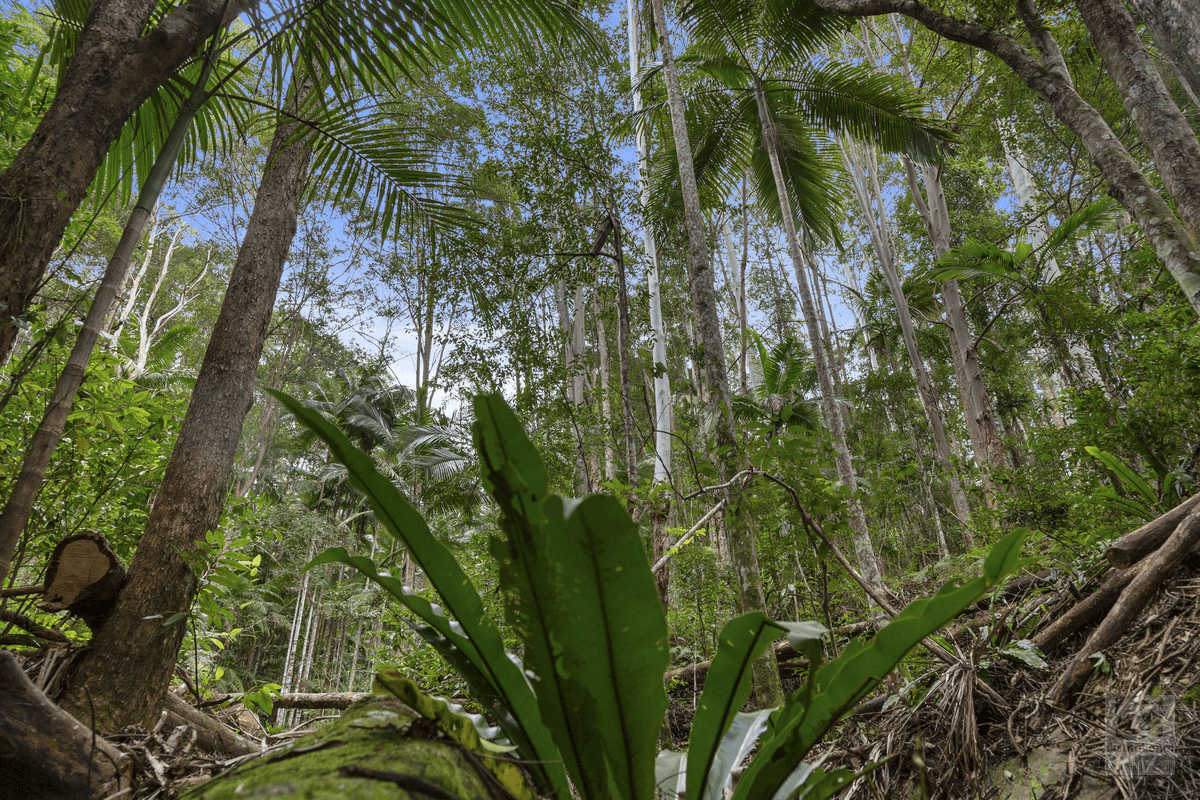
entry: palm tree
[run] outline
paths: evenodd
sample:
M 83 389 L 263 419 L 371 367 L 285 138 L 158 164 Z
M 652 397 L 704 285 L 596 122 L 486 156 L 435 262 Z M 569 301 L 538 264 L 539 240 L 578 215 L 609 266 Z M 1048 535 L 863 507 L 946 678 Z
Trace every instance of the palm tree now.
M 653 18 L 667 91 L 673 146 L 683 200 L 689 282 L 696 336 L 700 349 L 698 368 L 716 419 L 716 440 L 725 505 L 730 511 L 729 553 L 735 569 L 740 608 L 744 612 L 766 609 L 751 526 L 741 488 L 734 479 L 741 467 L 741 455 L 734 430 L 731 403 L 712 268 L 708 256 L 703 215 L 685 114 L 683 96 L 675 66 L 663 0 L 651 0 Z M 754 661 L 751 672 L 759 705 L 766 707 L 782 704 L 782 686 L 773 650 L 769 648 Z
M 422 219 L 445 225 L 463 219 L 447 205 L 418 196 L 412 187 L 445 188 L 445 178 L 426 167 L 429 152 L 415 143 L 416 135 L 396 125 L 388 132 L 400 139 L 400 153 L 384 160 L 369 157 L 390 147 L 386 137 L 349 119 L 339 127 L 333 112 L 314 114 L 317 96 L 367 86 L 394 84 L 396 76 L 418 72 L 428 62 L 457 47 L 529 42 L 531 32 L 581 33 L 574 13 L 554 2 L 524 3 L 447 0 L 416 8 L 406 7 L 336 30 L 344 18 L 321 16 L 337 4 L 322 5 L 306 18 L 306 28 L 288 39 L 295 61 L 279 63 L 277 87 L 290 84 L 267 157 L 267 167 L 174 451 L 116 606 L 69 685 L 63 702 L 106 728 L 151 720 L 156 714 L 182 639 L 182 625 L 164 628 L 161 621 L 188 609 L 197 588 L 194 575 L 183 557 L 220 520 L 244 420 L 253 402 L 256 374 L 283 269 L 295 232 L 300 205 L 306 192 L 346 197 L 361 180 L 375 189 L 385 234 L 404 221 Z M 371 28 L 386 32 L 385 41 L 402 31 L 396 47 L 378 53 L 372 46 Z M 310 165 L 322 179 L 309 182 Z
M 820 140 L 825 130 L 875 142 L 885 150 L 903 152 L 923 160 L 934 157 L 949 134 L 919 114 L 920 102 L 898 82 L 856 66 L 818 63 L 817 48 L 832 42 L 841 24 L 832 16 L 800 12 L 792 0 L 693 0 L 680 11 L 694 43 L 680 60 L 700 73 L 693 108 L 697 138 L 695 174 L 729 192 L 747 167 L 753 172 L 762 204 L 783 225 L 799 291 L 826 417 L 833 441 L 840 480 L 850 488 L 849 511 L 860 572 L 874 587 L 883 587 L 864 515 L 856 495 L 856 477 L 834 393 L 832 369 L 826 358 L 800 237 L 802 229 L 809 242 L 835 238 L 835 212 L 839 205 L 833 174 L 836 166 Z

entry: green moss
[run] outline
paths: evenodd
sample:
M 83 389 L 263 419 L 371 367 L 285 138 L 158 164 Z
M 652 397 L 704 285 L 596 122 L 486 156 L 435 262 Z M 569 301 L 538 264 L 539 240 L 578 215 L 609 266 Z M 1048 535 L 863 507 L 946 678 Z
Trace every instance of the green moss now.
M 188 800 L 244 800 L 258 798 L 278 798 L 384 800 L 399 798 L 429 799 L 424 793 L 407 791 L 391 781 L 340 773 L 347 766 L 413 776 L 435 784 L 461 800 L 489 800 L 492 796 L 481 775 L 461 746 L 445 738 L 437 727 L 394 698 L 374 697 L 352 706 L 337 721 L 297 741 L 285 750 L 265 756 L 217 777 L 183 795 Z M 472 758 L 487 759 L 487 755 L 477 754 Z

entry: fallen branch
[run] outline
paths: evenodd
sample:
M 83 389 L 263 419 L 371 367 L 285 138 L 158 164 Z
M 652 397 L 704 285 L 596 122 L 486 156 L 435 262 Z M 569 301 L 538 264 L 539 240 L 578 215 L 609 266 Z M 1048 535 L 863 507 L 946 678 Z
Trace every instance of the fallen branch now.
M 69 643 L 69 639 L 59 631 L 43 626 L 26 616 L 7 609 L 0 609 L 0 622 L 8 622 L 27 631 L 40 638 L 59 643 Z
M 33 594 L 41 594 L 44 590 L 44 586 L 40 584 L 30 586 L 12 587 L 5 589 L 0 589 L 0 598 L 5 598 L 23 596 Z
M 1110 646 L 1122 635 L 1151 599 L 1161 584 L 1190 551 L 1200 542 L 1200 506 L 1195 506 L 1160 548 L 1145 560 L 1138 573 L 1130 582 L 1112 609 L 1078 652 L 1047 694 L 1047 702 L 1053 706 L 1068 707 L 1094 670 L 1089 656 Z
M 130 786 L 131 762 L 130 758 L 52 702 L 27 678 L 12 653 L 0 650 L 0 708 L 4 708 L 4 722 L 0 730 L 0 797 L 11 798 L 55 797 L 70 798 L 108 797 L 128 790 Z
M 1057 619 L 1034 637 L 1033 642 L 1044 653 L 1049 653 L 1071 634 L 1109 610 L 1117 600 L 1125 588 L 1140 570 L 1140 565 L 1129 568 L 1110 571 L 1100 587 Z
M 699 531 L 703 525 L 723 508 L 726 500 L 722 499 L 711 509 L 674 544 L 668 550 L 652 567 L 652 573 L 657 574 L 668 562 L 683 544 Z
M 173 728 L 182 725 L 194 732 L 196 746 L 203 751 L 215 753 L 227 758 L 251 754 L 260 752 L 260 747 L 230 729 L 224 724 L 192 706 L 172 692 L 166 692 L 163 713 L 166 717 L 165 725 Z
M 1164 515 L 1123 536 L 1107 548 L 1104 556 L 1110 564 L 1121 569 L 1127 568 L 1158 548 L 1175 531 L 1178 526 L 1200 502 L 1200 494 L 1196 494 Z
M 328 692 L 326 693 L 282 693 L 272 698 L 274 707 L 288 709 L 345 709 L 355 702 L 371 696 L 368 692 Z M 236 702 L 241 701 L 243 694 L 217 694 L 204 701 L 203 706 L 212 706 L 227 702 Z

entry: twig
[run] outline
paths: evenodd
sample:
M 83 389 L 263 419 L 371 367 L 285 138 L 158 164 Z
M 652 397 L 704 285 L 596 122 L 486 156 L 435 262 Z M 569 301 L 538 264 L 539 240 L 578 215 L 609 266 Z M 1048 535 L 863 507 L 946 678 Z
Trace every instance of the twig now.
M 30 632 L 40 638 L 59 643 L 68 643 L 70 639 L 59 631 L 43 626 L 26 616 L 6 609 L 0 609 L 0 621 L 8 622 Z
M 652 573 L 655 574 L 659 573 L 681 546 L 700 530 L 703 525 L 723 508 L 726 502 L 723 498 L 711 509 L 674 544 L 668 550 L 652 567 Z

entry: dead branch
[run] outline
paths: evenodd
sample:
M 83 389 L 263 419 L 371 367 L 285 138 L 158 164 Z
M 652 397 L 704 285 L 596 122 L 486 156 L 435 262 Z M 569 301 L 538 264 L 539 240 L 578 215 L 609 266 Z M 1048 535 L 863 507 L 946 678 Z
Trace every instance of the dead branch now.
M 1164 515 L 1123 536 L 1108 547 L 1104 556 L 1112 566 L 1122 569 L 1127 568 L 1158 548 L 1175 531 L 1178 526 L 1200 502 L 1200 494 L 1196 494 Z
M 1049 653 L 1071 634 L 1109 610 L 1117 600 L 1125 588 L 1140 570 L 1140 565 L 1131 568 L 1111 570 L 1098 589 L 1057 619 L 1033 638 L 1034 644 L 1045 653 Z
M 0 729 L 0 796 L 8 798 L 58 797 L 67 798 L 92 798 L 109 796 L 129 788 L 131 768 L 130 758 L 52 702 L 30 682 L 11 652 L 0 651 L 0 708 L 4 708 L 4 723 Z
M 1075 694 L 1083 687 L 1093 671 L 1090 656 L 1111 646 L 1125 631 L 1154 595 L 1161 584 L 1190 551 L 1200 542 L 1200 506 L 1196 506 L 1184 519 L 1161 547 L 1145 560 L 1137 574 L 1122 593 L 1113 608 L 1076 655 L 1047 694 L 1048 704 L 1065 707 L 1070 705 Z
M 61 643 L 66 643 L 71 640 L 59 631 L 43 626 L 27 616 L 14 612 L 8 609 L 0 609 L 0 622 L 8 622 L 27 631 L 40 638 L 50 641 Z

